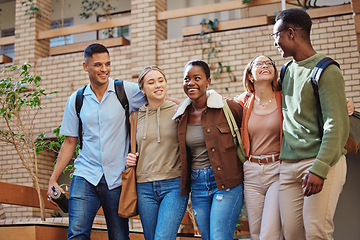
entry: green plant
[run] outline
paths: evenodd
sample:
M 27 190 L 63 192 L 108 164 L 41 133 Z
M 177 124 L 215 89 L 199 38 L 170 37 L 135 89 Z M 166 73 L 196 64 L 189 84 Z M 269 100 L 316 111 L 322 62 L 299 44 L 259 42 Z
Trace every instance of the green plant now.
M 223 65 L 218 55 L 221 51 L 222 43 L 214 40 L 211 34 L 212 33 L 217 31 L 219 22 L 218 19 L 211 20 L 203 19 L 200 24 L 203 28 L 199 35 L 201 36 L 204 42 L 202 50 L 202 54 L 207 56 L 207 61 L 210 66 L 211 70 L 213 70 L 213 78 L 214 80 L 219 77 L 222 73 L 226 72 L 228 75 L 231 81 L 236 81 L 234 74 L 233 74 L 229 65 Z
M 22 5 L 27 7 L 29 8 L 25 11 L 25 15 L 29 16 L 30 19 L 36 18 L 40 18 L 43 17 L 43 14 L 41 10 L 36 4 L 33 0 L 26 0 L 21 2 Z
M 55 92 L 47 93 L 40 85 L 41 77 L 30 75 L 31 65 L 25 62 L 21 67 L 11 65 L 5 67 L 1 74 L 2 78 L 0 81 L 0 141 L 10 145 L 15 149 L 20 159 L 23 166 L 26 170 L 34 184 L 39 198 L 41 219 L 45 221 L 45 208 L 44 201 L 41 195 L 38 174 L 38 156 L 36 150 L 35 140 L 36 138 L 34 130 L 35 126 L 35 120 L 41 108 L 42 100 L 49 98 Z
M 237 221 L 235 233 L 239 233 L 241 232 L 241 228 L 245 227 L 243 226 L 244 222 L 246 222 L 248 220 L 246 206 L 244 201 L 243 203 L 242 210 L 240 215 Z
M 55 138 L 48 138 L 44 132 L 40 134 L 37 136 L 37 140 L 35 143 L 36 149 L 36 153 L 39 154 L 41 150 L 42 151 L 50 151 L 55 153 L 58 154 L 63 143 L 65 139 L 65 136 L 61 135 L 60 136 L 60 131 L 61 125 L 53 130 L 53 134 L 55 135 Z M 63 171 L 63 173 L 68 172 L 69 172 L 70 179 L 71 177 L 72 179 L 75 168 L 73 163 L 72 163 L 68 165 L 67 165 Z M 79 153 L 80 146 L 80 142 L 78 142 L 72 160 L 75 160 Z M 57 159 L 55 162 L 56 163 Z
M 82 12 L 79 14 L 81 18 L 83 18 L 87 19 L 93 15 L 94 14 L 98 17 L 102 16 L 104 13 L 105 19 L 111 19 L 111 11 L 112 11 L 116 10 L 114 9 L 116 8 L 111 5 L 110 0 L 83 0 L 82 3 Z M 104 35 L 109 37 L 109 38 L 113 37 L 113 32 L 114 28 L 109 28 L 103 32 Z

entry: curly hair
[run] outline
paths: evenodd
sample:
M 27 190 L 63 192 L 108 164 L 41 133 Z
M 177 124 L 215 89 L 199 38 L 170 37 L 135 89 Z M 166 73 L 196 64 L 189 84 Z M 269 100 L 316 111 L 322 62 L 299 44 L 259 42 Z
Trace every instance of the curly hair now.
M 309 15 L 304 10 L 293 8 L 295 9 L 290 9 L 284 10 L 278 13 L 275 19 L 275 22 L 279 21 L 277 20 L 282 20 L 283 24 L 288 27 L 292 27 L 296 29 L 301 29 L 306 35 L 306 37 L 310 37 L 310 33 L 312 24 L 312 21 Z
M 201 67 L 204 71 L 207 79 L 210 78 L 210 69 L 208 65 L 205 61 L 201 60 L 191 60 L 185 65 L 184 70 L 186 70 L 188 66 L 197 66 Z

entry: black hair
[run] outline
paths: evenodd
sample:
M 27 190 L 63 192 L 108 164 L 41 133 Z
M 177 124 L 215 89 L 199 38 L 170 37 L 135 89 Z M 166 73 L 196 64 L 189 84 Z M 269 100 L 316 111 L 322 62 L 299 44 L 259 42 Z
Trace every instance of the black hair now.
M 197 66 L 201 67 L 204 71 L 207 79 L 210 78 L 210 69 L 208 65 L 205 61 L 201 60 L 191 60 L 185 65 L 184 70 L 189 66 Z
M 94 55 L 92 54 L 99 53 L 108 53 L 109 55 L 108 49 L 104 46 L 100 44 L 96 43 L 94 44 L 92 44 L 87 47 L 86 48 L 84 51 L 84 58 L 91 57 Z
M 282 20 L 284 25 L 288 27 L 292 27 L 296 29 L 301 29 L 305 33 L 307 37 L 310 37 L 310 34 L 312 23 L 311 17 L 304 10 L 295 8 L 294 9 L 290 9 L 284 10 L 278 13 L 276 17 L 275 22 L 279 21 L 277 20 Z

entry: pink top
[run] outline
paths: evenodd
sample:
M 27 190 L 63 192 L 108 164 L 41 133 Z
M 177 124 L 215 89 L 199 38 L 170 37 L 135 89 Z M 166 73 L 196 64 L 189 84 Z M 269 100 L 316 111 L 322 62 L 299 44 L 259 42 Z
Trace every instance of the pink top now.
M 248 129 L 250 140 L 250 155 L 260 156 L 261 155 L 280 154 L 280 124 L 279 126 L 280 119 L 278 109 L 276 109 L 271 113 L 263 115 L 259 115 L 252 111 L 248 124 Z

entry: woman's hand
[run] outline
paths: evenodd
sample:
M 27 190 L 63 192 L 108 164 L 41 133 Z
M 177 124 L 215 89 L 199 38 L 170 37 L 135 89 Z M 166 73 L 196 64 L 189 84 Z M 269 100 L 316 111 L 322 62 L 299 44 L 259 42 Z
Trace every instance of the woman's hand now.
M 352 101 L 349 99 L 347 99 L 348 113 L 350 117 L 354 112 L 355 110 L 355 106 L 353 102 L 354 101 Z
M 130 152 L 126 158 L 126 166 L 130 167 L 135 166 L 136 166 L 138 155 L 139 157 L 139 153 L 137 151 L 135 154 L 131 153 Z

